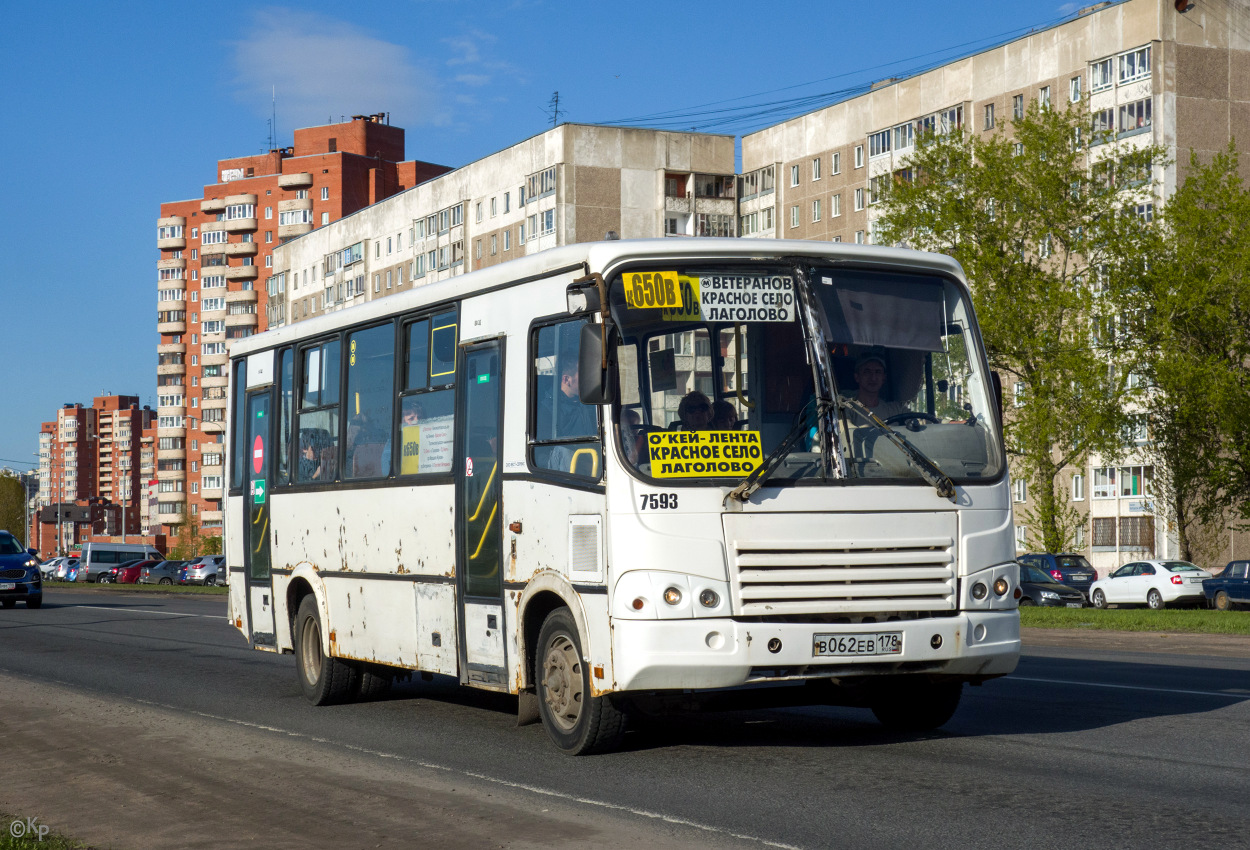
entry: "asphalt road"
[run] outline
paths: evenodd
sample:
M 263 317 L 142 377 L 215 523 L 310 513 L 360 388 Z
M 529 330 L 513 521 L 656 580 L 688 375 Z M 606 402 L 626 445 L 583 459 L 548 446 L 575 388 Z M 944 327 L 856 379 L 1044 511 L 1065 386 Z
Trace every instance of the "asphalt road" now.
M 443 679 L 401 685 L 383 702 L 315 709 L 302 700 L 291 657 L 252 652 L 224 619 L 225 599 L 87 592 L 52 587 L 42 610 L 0 610 L 0 810 L 39 815 L 54 828 L 118 847 L 334 846 L 901 847 L 1250 847 L 1250 658 L 1028 645 L 1015 675 L 968 690 L 954 719 L 939 733 L 913 738 L 886 734 L 865 710 L 820 707 L 667 717 L 630 733 L 623 753 L 574 760 L 553 750 L 540 726 L 515 727 L 515 700 L 456 688 Z

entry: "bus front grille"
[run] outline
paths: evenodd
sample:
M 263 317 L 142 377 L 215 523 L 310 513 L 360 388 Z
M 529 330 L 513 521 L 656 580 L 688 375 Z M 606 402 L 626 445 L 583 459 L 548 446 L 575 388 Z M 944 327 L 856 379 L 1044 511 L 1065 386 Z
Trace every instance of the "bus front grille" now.
M 785 521 L 785 516 L 760 517 L 726 517 L 727 542 L 732 561 L 731 576 L 736 615 L 770 618 L 793 615 L 885 615 L 904 618 L 925 612 L 951 611 L 956 607 L 956 569 L 954 516 L 926 514 L 916 517 L 872 515 L 803 516 L 801 522 Z M 876 526 L 883 531 L 890 526 L 907 529 L 908 534 L 890 535 L 872 532 Z

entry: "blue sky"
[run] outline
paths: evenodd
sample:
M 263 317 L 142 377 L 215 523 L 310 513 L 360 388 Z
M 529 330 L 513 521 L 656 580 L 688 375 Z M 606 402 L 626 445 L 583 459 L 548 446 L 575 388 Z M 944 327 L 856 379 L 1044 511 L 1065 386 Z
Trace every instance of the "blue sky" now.
M 900 76 L 1056 23 L 1075 12 L 1078 4 L 1019 0 L 848 2 L 567 2 L 560 0 L 376 0 L 358 5 L 312 1 L 286 6 L 239 3 L 55 2 L 6 6 L 0 61 L 5 121 L 0 140 L 0 356 L 0 466 L 33 466 L 40 421 L 52 419 L 58 406 L 107 393 L 133 394 L 155 407 L 156 222 L 160 202 L 201 196 L 218 159 L 260 153 L 269 148 L 271 97 L 276 91 L 278 144 L 290 145 L 293 129 L 360 113 L 387 112 L 407 133 L 407 156 L 458 167 L 550 127 L 549 100 L 559 91 L 560 119 L 742 134 L 813 109 L 875 79 Z

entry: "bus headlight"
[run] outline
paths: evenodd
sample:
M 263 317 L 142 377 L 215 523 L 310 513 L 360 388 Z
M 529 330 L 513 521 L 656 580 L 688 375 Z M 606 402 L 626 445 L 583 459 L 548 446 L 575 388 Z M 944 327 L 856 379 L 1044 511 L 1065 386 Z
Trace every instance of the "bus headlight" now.
M 988 593 L 988 589 L 984 582 L 978 581 L 972 585 L 971 593 L 973 598 L 979 601 L 984 599 Z
M 677 619 L 727 617 L 732 615 L 728 582 L 693 575 L 654 570 L 632 570 L 621 574 L 612 590 L 611 610 L 613 617 L 624 619 Z
M 994 590 L 996 594 L 1001 597 L 1007 594 L 1009 587 L 1009 583 L 1005 577 L 998 577 L 994 583 Z
M 968 610 L 1004 610 L 1016 608 L 1014 590 L 1018 590 L 1019 568 L 1015 560 L 976 571 L 960 580 L 961 588 L 961 607 Z

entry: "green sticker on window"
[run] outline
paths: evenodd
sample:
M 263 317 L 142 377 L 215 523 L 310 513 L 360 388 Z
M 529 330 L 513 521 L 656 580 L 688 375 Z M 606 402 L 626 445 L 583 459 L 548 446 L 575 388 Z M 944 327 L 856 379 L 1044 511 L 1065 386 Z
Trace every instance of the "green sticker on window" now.
M 489 383 L 490 379 L 489 374 L 482 374 L 477 376 L 477 383 L 482 384 Z

